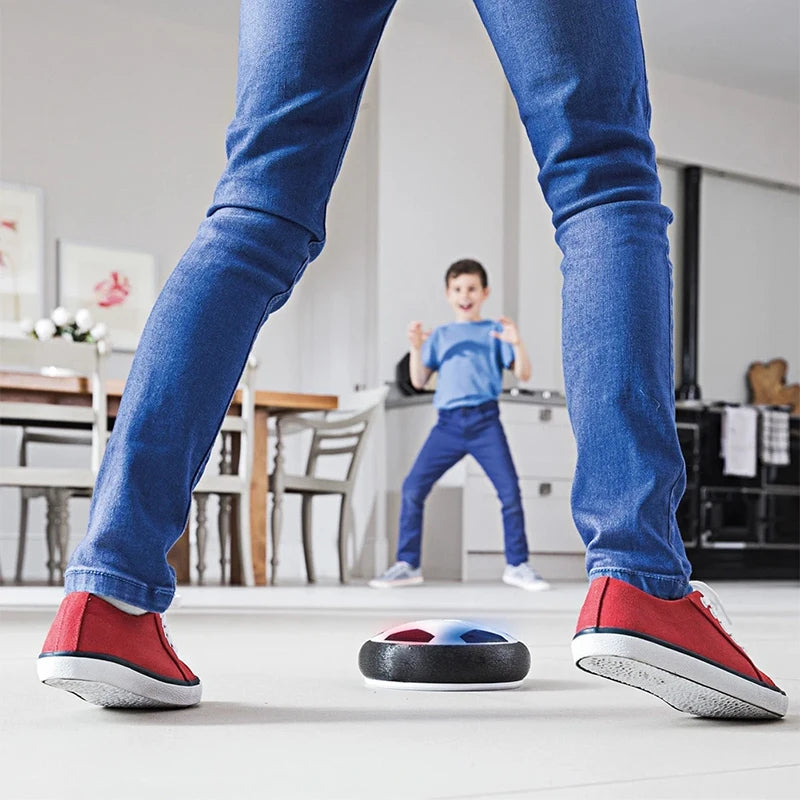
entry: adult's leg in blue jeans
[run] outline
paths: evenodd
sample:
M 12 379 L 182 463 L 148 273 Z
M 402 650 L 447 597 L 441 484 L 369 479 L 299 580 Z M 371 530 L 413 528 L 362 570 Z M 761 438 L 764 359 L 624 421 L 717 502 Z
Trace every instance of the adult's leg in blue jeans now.
M 325 208 L 351 132 L 367 72 L 394 0 L 319 3 L 314 0 L 242 0 L 236 113 L 227 135 L 228 162 L 208 215 L 159 296 L 141 337 L 94 493 L 87 535 L 72 557 L 65 579 L 66 590 L 104 594 L 152 611 L 165 611 L 174 594 L 174 571 L 167 565 L 166 554 L 183 529 L 189 512 L 192 488 L 201 474 L 256 335 L 269 314 L 284 304 L 304 269 L 323 247 Z
M 589 577 L 612 576 L 666 600 L 688 594 L 689 566 L 674 514 L 685 487 L 685 470 L 674 423 L 671 268 L 666 231 L 672 215 L 661 203 L 654 149 L 649 133 L 650 110 L 639 24 L 634 1 L 588 2 L 581 0 L 474 0 L 505 70 L 540 169 L 539 180 L 553 215 L 557 241 L 563 253 L 563 362 L 568 409 L 579 452 L 572 493 L 573 518 L 586 545 Z

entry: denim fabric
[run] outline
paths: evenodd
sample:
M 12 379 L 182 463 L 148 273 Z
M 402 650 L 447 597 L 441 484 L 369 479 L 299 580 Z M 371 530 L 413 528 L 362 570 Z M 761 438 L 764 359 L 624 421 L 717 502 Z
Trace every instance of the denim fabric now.
M 424 503 L 434 484 L 448 469 L 467 455 L 472 455 L 487 475 L 496 489 L 502 510 L 506 562 L 514 566 L 528 561 L 528 547 L 525 531 L 524 517 L 517 475 L 501 422 L 497 401 L 492 401 L 476 406 L 439 410 L 437 424 L 431 431 L 402 487 L 397 554 L 397 560 L 407 562 L 416 568 L 420 565 L 421 545 Z M 451 532 L 443 531 L 435 535 L 449 536 Z
M 154 611 L 163 611 L 172 599 L 175 577 L 164 556 L 182 531 L 188 515 L 192 487 L 200 475 L 255 336 L 269 314 L 285 302 L 304 269 L 323 247 L 325 209 L 353 124 L 364 82 L 393 1 L 242 0 L 237 108 L 227 136 L 228 163 L 206 220 L 164 287 L 145 327 L 93 497 L 87 536 L 75 551 L 66 574 L 66 591 L 84 590 L 114 597 Z M 616 576 L 662 598 L 688 594 L 689 567 L 673 514 L 686 480 L 674 423 L 671 292 L 666 230 L 671 214 L 662 205 L 649 124 L 649 107 L 639 26 L 634 1 L 592 2 L 581 0 L 475 0 L 504 68 L 541 169 L 539 177 L 563 254 L 563 356 L 568 407 L 577 441 L 578 463 L 572 498 L 575 522 L 587 546 L 588 574 Z

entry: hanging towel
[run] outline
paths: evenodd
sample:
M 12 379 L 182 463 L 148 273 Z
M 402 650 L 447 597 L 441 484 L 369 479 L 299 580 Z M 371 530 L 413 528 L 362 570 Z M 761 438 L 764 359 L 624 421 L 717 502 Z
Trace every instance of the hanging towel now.
M 727 475 L 745 477 L 755 477 L 757 470 L 757 429 L 758 413 L 756 408 L 751 406 L 741 407 L 724 407 L 721 423 L 721 455 L 724 461 L 723 474 Z
M 790 457 L 789 441 L 790 435 L 790 415 L 788 411 L 766 407 L 760 407 L 762 419 L 760 448 L 761 454 L 761 459 L 764 464 L 779 465 L 790 465 Z

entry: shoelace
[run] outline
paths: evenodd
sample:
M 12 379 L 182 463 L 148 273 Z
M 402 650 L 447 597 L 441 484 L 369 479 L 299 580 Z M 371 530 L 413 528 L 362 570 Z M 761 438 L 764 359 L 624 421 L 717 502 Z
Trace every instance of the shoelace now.
M 174 641 L 171 636 L 168 626 L 166 622 L 166 618 L 164 612 L 158 616 L 160 616 L 162 628 L 166 638 L 170 646 L 173 650 L 177 650 L 176 649 Z
M 176 651 L 176 647 L 166 622 L 166 612 L 160 614 L 161 622 L 163 631 L 168 642 L 172 649 Z M 180 607 L 182 604 L 182 597 L 177 591 L 174 595 L 171 603 L 167 610 Z
M 391 567 L 385 574 L 386 579 L 391 579 L 402 576 L 408 572 L 409 572 L 411 568 L 403 562 L 399 562 Z
M 513 568 L 519 577 L 528 579 L 532 581 L 543 581 L 542 577 L 532 568 L 527 564 L 523 563 Z
M 714 618 L 718 621 L 725 632 L 734 639 L 731 631 L 732 623 L 725 611 L 719 598 L 715 591 L 705 583 L 701 581 L 690 581 L 690 586 L 701 593 L 701 603 L 707 608 Z

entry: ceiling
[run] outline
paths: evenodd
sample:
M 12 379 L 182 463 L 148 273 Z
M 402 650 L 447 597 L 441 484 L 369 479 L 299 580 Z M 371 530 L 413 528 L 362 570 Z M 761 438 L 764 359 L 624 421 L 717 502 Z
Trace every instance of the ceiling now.
M 647 64 L 653 68 L 785 100 L 800 103 L 800 0 L 638 0 Z
M 648 65 L 652 68 L 675 73 L 796 103 L 800 103 L 800 0 L 638 0 Z M 227 30 L 236 24 L 239 0 L 137 0 L 136 9 L 191 26 Z M 452 22 L 453 0 L 399 0 L 396 12 L 430 24 Z M 130 0 L 93 0 L 107 6 L 131 10 Z M 606 2 L 612 4 L 619 0 L 583 0 L 587 2 Z M 458 0 L 469 6 L 469 0 Z

